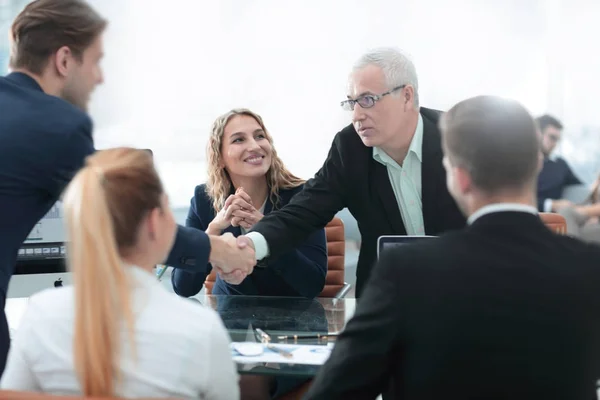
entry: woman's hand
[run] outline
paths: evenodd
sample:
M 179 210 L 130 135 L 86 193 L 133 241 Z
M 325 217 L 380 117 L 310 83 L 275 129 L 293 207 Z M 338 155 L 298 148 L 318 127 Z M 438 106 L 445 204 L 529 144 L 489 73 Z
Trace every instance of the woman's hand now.
M 239 221 L 234 221 L 234 212 L 242 212 L 254 210 L 250 197 L 241 188 L 237 190 L 235 194 L 231 195 L 227 198 L 223 207 L 217 214 L 213 220 L 209 225 L 206 233 L 210 235 L 220 235 L 224 229 L 228 228 L 230 225 L 235 226 L 244 226 L 239 224 Z
M 244 207 L 236 208 L 232 212 L 231 226 L 240 226 L 247 230 L 251 229 L 256 223 L 262 219 L 264 215 L 259 211 L 252 205 L 252 201 L 250 197 L 243 189 L 244 188 L 239 188 L 236 192 L 236 196 L 239 196 L 245 202 L 251 206 L 249 207 Z

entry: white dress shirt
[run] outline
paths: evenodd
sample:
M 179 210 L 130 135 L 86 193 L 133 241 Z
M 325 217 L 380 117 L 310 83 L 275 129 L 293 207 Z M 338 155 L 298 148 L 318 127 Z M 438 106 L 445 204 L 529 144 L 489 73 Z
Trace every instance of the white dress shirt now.
M 490 204 L 482 207 L 469 216 L 467 222 L 470 226 L 476 220 L 484 215 L 499 212 L 523 212 L 538 215 L 538 211 L 536 207 L 519 203 L 498 203 L 494 204 Z
M 128 336 L 125 329 L 122 333 L 122 353 L 120 358 L 121 382 L 115 389 L 117 397 L 171 397 L 185 399 L 239 399 L 238 377 L 229 346 L 230 338 L 218 314 L 211 309 L 168 292 L 151 273 L 136 267 L 126 267 L 131 271 L 132 283 L 132 302 L 135 319 L 134 339 L 137 360 L 133 360 L 129 355 Z M 73 354 L 74 304 L 74 287 L 64 287 L 45 290 L 31 297 L 27 309 L 12 341 L 6 368 L 0 383 L 1 389 L 33 391 L 62 395 L 81 395 L 81 389 L 74 369 Z
M 394 193 L 407 234 L 420 236 L 425 235 L 424 221 L 422 208 L 422 153 L 423 131 L 423 123 L 422 116 L 419 114 L 417 127 L 412 139 L 409 149 L 401 166 L 383 150 L 377 147 L 373 147 L 373 159 L 385 166 L 387 170 L 389 179 Z

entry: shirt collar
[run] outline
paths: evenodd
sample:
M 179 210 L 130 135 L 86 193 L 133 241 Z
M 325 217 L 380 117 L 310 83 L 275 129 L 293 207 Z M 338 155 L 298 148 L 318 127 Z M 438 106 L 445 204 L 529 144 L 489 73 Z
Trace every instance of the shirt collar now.
M 491 204 L 481 207 L 468 218 L 467 222 L 469 225 L 476 221 L 479 218 L 487 214 L 495 213 L 500 212 L 522 212 L 529 213 L 534 215 L 538 215 L 538 211 L 535 207 L 528 205 L 517 203 L 497 203 L 495 204 Z
M 125 266 L 125 268 L 128 268 L 129 275 L 133 278 L 133 287 L 147 287 L 160 286 L 158 280 L 155 275 L 148 271 L 140 267 L 136 266 Z
M 407 153 L 407 158 L 410 153 L 415 154 L 420 163 L 422 160 L 422 154 L 423 132 L 423 120 L 421 114 L 419 113 L 418 121 L 417 126 Z M 388 154 L 378 147 L 373 147 L 373 159 L 384 165 L 388 164 L 393 163 L 397 164 Z

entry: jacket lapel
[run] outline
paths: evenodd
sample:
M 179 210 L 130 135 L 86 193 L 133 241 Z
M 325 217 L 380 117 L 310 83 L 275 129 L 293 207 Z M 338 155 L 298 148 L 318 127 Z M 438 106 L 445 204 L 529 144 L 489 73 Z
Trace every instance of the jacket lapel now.
M 386 215 L 394 234 L 405 235 L 406 231 L 401 215 L 399 206 L 389 179 L 387 168 L 379 162 L 373 160 L 371 161 L 374 166 L 374 175 L 373 179 L 376 189 L 381 201 Z

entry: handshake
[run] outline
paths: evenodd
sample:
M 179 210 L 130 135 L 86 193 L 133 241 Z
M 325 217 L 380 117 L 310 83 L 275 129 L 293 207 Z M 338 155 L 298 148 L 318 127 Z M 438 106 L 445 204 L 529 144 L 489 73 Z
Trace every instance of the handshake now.
M 254 246 L 252 240 L 245 236 L 240 236 L 236 238 L 230 233 L 226 233 L 220 236 L 209 236 L 211 247 L 209 261 L 220 276 L 225 282 L 236 285 L 240 284 L 246 277 L 252 273 L 256 262 Z

